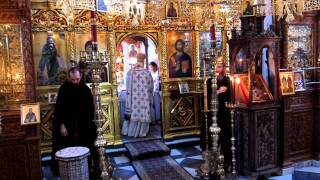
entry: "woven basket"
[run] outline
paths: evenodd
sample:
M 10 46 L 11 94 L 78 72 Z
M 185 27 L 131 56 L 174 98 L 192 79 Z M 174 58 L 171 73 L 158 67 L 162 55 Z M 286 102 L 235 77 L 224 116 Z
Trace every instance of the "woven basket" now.
M 89 149 L 84 147 L 71 147 L 60 150 L 55 155 L 59 163 L 59 168 L 60 176 L 61 180 L 89 180 L 88 160 L 87 158 L 90 153 L 89 154 Z

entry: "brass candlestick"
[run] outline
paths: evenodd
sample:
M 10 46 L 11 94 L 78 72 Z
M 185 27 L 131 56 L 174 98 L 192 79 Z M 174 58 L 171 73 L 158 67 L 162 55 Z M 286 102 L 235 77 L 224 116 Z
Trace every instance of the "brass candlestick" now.
M 217 82 L 215 73 L 213 73 L 212 81 L 212 93 L 211 106 L 212 120 L 212 124 L 210 128 L 211 135 L 212 139 L 212 143 L 211 162 L 211 173 L 217 176 L 217 178 L 221 179 L 225 179 L 224 162 L 224 156 L 220 151 L 220 146 L 218 145 L 219 139 L 219 134 L 221 130 L 217 123 L 218 102 L 216 93 L 217 91 Z
M 199 170 L 197 170 L 197 174 L 202 178 L 205 179 L 210 179 L 210 161 L 211 151 L 209 150 L 208 141 L 208 112 L 207 93 L 207 79 L 205 69 L 205 61 L 203 61 L 204 67 L 204 88 L 203 86 L 204 92 L 204 111 L 203 111 L 205 118 L 205 143 L 206 149 L 202 154 L 204 161 L 203 165 L 202 163 Z
M 236 164 L 236 159 L 235 154 L 236 150 L 235 143 L 236 138 L 235 140 L 234 123 L 234 112 L 237 106 L 236 105 L 236 104 L 228 102 L 226 102 L 225 106 L 230 109 L 231 119 L 232 136 L 231 139 L 232 147 L 231 145 L 232 157 L 232 174 L 233 178 L 237 179 Z
M 106 140 L 104 136 L 103 137 L 103 132 L 102 125 L 103 127 L 104 117 L 101 102 L 101 96 L 102 94 L 100 90 L 100 86 L 101 78 L 100 76 L 103 69 L 103 68 L 107 63 L 106 59 L 108 59 L 107 54 L 108 53 L 105 53 L 105 57 L 101 52 L 99 55 L 97 51 L 93 51 L 91 55 L 86 54 L 86 63 L 93 73 L 92 76 L 92 92 L 94 101 L 95 113 L 94 120 L 97 126 L 97 131 L 98 135 L 96 140 L 95 141 L 95 146 L 97 147 L 99 156 L 99 169 L 101 172 L 100 176 L 102 180 L 107 180 L 112 179 L 113 166 L 105 156 L 105 152 Z

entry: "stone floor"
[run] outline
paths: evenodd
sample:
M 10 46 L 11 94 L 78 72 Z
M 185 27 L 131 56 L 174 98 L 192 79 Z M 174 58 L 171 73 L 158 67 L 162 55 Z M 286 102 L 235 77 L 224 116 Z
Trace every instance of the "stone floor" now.
M 282 176 L 278 176 L 269 178 L 271 180 L 320 180 L 320 161 L 312 160 L 308 160 L 306 161 L 305 161 L 293 164 L 291 167 L 284 168 L 282 171 Z
M 170 156 L 174 159 L 190 174 L 197 179 L 196 171 L 199 167 L 203 161 L 201 154 L 201 151 L 200 146 L 193 146 L 189 147 L 185 147 L 181 148 L 171 149 Z M 115 169 L 113 175 L 116 179 L 127 180 L 139 180 L 139 178 L 136 173 L 128 157 L 127 157 L 124 152 L 123 154 L 119 154 L 116 156 L 110 158 L 111 163 L 114 165 Z M 57 177 L 53 176 L 53 175 L 49 167 L 50 166 L 44 166 L 43 169 L 44 179 L 49 180 L 53 180 L 58 179 Z
M 201 179 L 197 176 L 196 171 L 199 167 L 203 161 L 200 146 L 196 145 L 197 146 L 188 146 L 176 148 L 171 148 L 170 156 L 182 167 L 190 174 L 196 179 Z M 129 159 L 126 154 L 125 149 L 122 149 L 125 151 L 120 151 L 120 153 L 110 153 L 113 154 L 110 158 L 111 163 L 115 166 L 115 170 L 113 174 L 114 178 L 124 180 L 140 180 L 134 169 Z M 291 167 L 283 169 L 282 176 L 272 177 L 268 178 L 271 180 L 293 180 L 293 175 L 296 171 L 307 173 L 308 176 L 311 173 L 320 173 L 320 161 L 308 160 L 310 161 L 305 161 L 300 163 L 296 163 Z M 53 176 L 49 166 L 44 164 L 43 169 L 44 180 L 55 180 L 60 178 Z M 239 179 L 242 180 L 247 180 L 247 178 L 240 176 Z M 297 180 L 308 180 L 311 178 L 303 178 Z M 51 159 L 47 157 L 43 158 L 44 161 Z M 316 178 L 314 180 L 320 180 Z

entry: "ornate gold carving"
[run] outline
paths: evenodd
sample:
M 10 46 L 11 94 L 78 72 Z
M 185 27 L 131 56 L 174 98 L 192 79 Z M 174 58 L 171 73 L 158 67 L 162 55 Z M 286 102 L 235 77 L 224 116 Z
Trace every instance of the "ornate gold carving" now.
M 110 42 L 109 40 L 110 46 L 109 45 L 110 49 L 109 47 L 110 58 L 109 67 L 110 71 L 109 73 L 111 77 L 111 82 L 112 84 L 116 84 L 117 83 L 116 78 L 116 70 L 115 72 L 116 66 L 115 64 L 116 58 L 115 50 L 117 46 L 116 43 L 116 37 L 115 32 L 110 32 L 109 34 Z
M 161 50 L 160 53 L 162 58 L 160 60 L 160 69 L 161 71 L 160 76 L 163 81 L 164 81 L 168 80 L 169 74 L 167 67 L 167 58 L 166 60 L 167 54 L 167 31 L 162 31 L 161 34 L 161 42 L 160 46 Z M 164 91 L 166 91 L 168 86 L 165 86 L 164 89 Z
M 201 60 L 199 56 L 199 31 L 195 31 L 194 38 L 195 36 L 194 40 L 195 38 L 195 44 L 194 48 L 195 46 L 194 58 L 196 61 L 194 62 L 195 66 L 196 77 L 199 78 L 200 78 L 200 62 Z
M 41 153 L 47 153 L 51 152 L 52 148 L 52 124 L 53 118 L 54 108 L 55 107 L 47 105 L 49 106 L 42 106 L 41 109 L 41 121 L 40 125 L 41 135 L 41 146 L 40 144 L 41 149 Z
M 72 23 L 75 28 L 77 28 L 77 30 L 90 30 L 91 25 L 91 21 L 90 12 L 92 11 L 81 11 L 74 19 L 74 20 Z M 106 16 L 102 13 L 97 13 L 96 16 L 96 23 L 98 30 L 102 31 L 107 30 L 108 30 L 108 26 L 109 22 L 108 17 Z
M 320 0 L 305 0 L 304 5 L 304 11 L 320 10 Z
M 61 31 L 66 30 L 68 26 L 68 23 L 66 17 L 59 13 L 58 11 L 54 10 L 32 10 L 32 14 L 31 18 L 32 26 L 33 31 L 50 31 L 48 30 Z
M 179 4 L 179 14 L 178 18 L 166 18 L 165 6 L 170 0 L 166 0 L 161 2 L 152 2 L 147 1 L 145 4 L 145 16 L 144 21 L 137 26 L 132 25 L 125 17 L 124 8 L 117 8 L 117 13 L 97 13 L 97 25 L 98 31 L 107 31 L 107 47 L 110 54 L 109 69 L 110 84 L 106 83 L 101 89 L 107 89 L 102 96 L 103 111 L 106 119 L 103 126 L 104 130 L 104 137 L 108 138 L 108 143 L 113 144 L 121 143 L 120 138 L 120 123 L 118 107 L 118 97 L 115 67 L 115 63 L 117 55 L 116 48 L 119 43 L 128 36 L 135 35 L 140 35 L 145 36 L 153 40 L 157 47 L 160 65 L 160 73 L 162 82 L 163 100 L 164 107 L 163 114 L 164 124 L 170 123 L 170 113 L 172 102 L 169 96 L 172 95 L 172 91 L 178 90 L 178 82 L 182 80 L 188 82 L 192 96 L 193 103 L 198 102 L 197 98 L 201 92 L 201 88 L 202 81 L 198 81 L 200 76 L 199 49 L 198 50 L 199 39 L 197 30 L 203 30 L 208 31 L 212 23 L 215 19 L 213 9 L 209 2 L 200 3 L 190 3 L 186 1 L 173 0 Z M 52 8 L 53 9 L 32 10 L 33 31 L 45 31 L 49 30 L 56 31 L 68 31 L 66 38 L 68 50 L 68 58 L 73 59 L 75 56 L 77 39 L 75 39 L 74 33 L 78 31 L 88 31 L 90 27 L 90 11 L 75 11 L 73 21 L 68 22 L 67 18 L 60 10 Z M 192 41 L 195 77 L 188 79 L 169 79 L 167 65 L 167 47 L 168 43 L 167 34 L 168 31 L 188 31 L 192 37 Z M 191 130 L 184 130 L 183 134 L 196 134 L 200 132 L 197 128 L 199 108 L 191 106 L 187 111 L 193 111 L 195 118 L 192 120 L 196 123 Z M 171 132 L 165 132 L 165 137 L 176 136 Z M 179 123 L 184 124 L 189 122 L 180 119 Z M 46 19 L 47 15 L 51 13 L 53 17 Z M 188 103 L 184 99 L 181 103 Z M 123 3 L 122 5 L 118 7 L 123 7 Z
M 5 102 L 3 103 L 7 103 L 7 100 L 12 103 L 18 100 L 25 100 L 25 74 L 23 54 L 22 47 L 22 43 L 21 39 L 23 38 L 21 31 L 20 25 L 12 24 L 1 24 L 0 27 L 0 95 L 4 96 Z
M 274 0 L 273 3 L 273 9 L 274 7 L 273 13 L 276 17 L 277 15 L 278 20 L 282 18 L 285 18 L 286 21 L 289 22 L 295 19 L 294 15 L 295 16 L 302 16 L 302 13 L 304 9 L 304 0 Z
M 195 125 L 194 119 L 193 106 L 193 97 L 182 97 L 177 100 L 177 102 L 175 102 L 170 114 L 171 114 L 171 128 L 187 126 Z
M 69 59 L 72 60 L 76 60 L 76 54 L 74 53 L 78 52 L 76 50 L 76 43 L 75 38 L 76 34 L 73 30 L 72 32 L 66 33 L 66 40 L 68 51 L 67 51 Z

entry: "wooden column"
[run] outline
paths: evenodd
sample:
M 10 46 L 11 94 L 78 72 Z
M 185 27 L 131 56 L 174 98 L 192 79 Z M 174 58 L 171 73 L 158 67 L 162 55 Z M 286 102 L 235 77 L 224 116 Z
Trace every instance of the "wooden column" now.
M 2 131 L 0 134 L 0 179 L 7 179 L 18 180 L 22 179 L 27 180 L 38 180 L 42 179 L 41 174 L 40 142 L 39 128 L 38 124 L 33 125 L 21 126 L 20 117 L 19 105 L 10 105 L 10 109 L 2 109 L 1 114 L 2 118 L 1 123 Z M 31 29 L 30 0 L 0 0 L 0 24 L 11 24 L 20 25 L 21 29 L 21 45 L 23 48 L 23 59 L 25 74 L 25 100 L 32 103 L 35 99 L 35 75 L 32 48 Z

